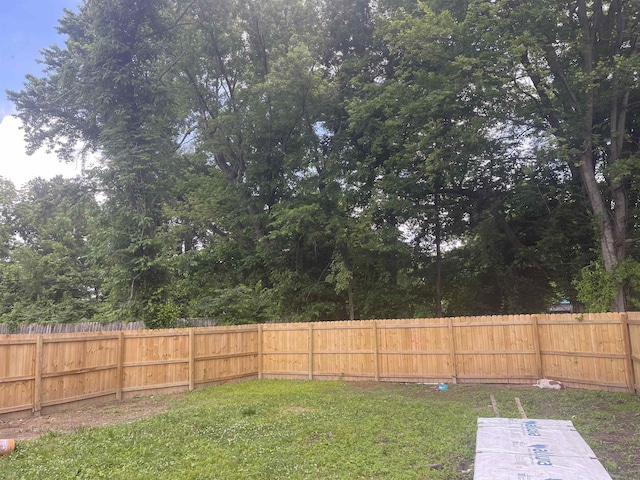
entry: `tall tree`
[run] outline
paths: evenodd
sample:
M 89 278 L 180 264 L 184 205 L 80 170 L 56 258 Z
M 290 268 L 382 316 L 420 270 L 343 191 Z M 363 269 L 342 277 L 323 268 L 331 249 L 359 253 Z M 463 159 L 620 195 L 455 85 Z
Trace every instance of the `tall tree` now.
M 77 13 L 67 12 L 60 22 L 59 32 L 68 36 L 65 48 L 52 47 L 43 51 L 43 62 L 46 66 L 44 78 L 28 77 L 23 92 L 9 92 L 25 125 L 26 136 L 30 150 L 45 146 L 67 159 L 73 158 L 79 145 L 84 151 L 99 151 L 103 161 L 98 171 L 106 198 L 101 247 L 97 251 L 102 265 L 108 272 L 105 286 L 115 307 L 125 307 L 129 315 L 144 315 L 145 306 L 167 282 L 167 273 L 158 258 L 161 249 L 155 232 L 163 222 L 162 211 L 163 200 L 171 189 L 180 124 L 173 115 L 173 106 L 164 77 L 173 64 L 167 46 L 176 21 L 176 12 L 182 8 L 180 2 L 123 0 L 86 0 Z
M 637 132 L 632 127 L 631 117 L 638 114 L 638 47 L 640 2 L 636 1 L 587 2 L 580 0 L 574 2 L 544 1 L 500 1 L 495 2 L 473 1 L 465 27 L 470 35 L 470 43 L 477 54 L 477 86 L 493 96 L 493 104 L 500 107 L 496 111 L 506 128 L 516 126 L 541 135 L 555 147 L 555 155 L 566 162 L 574 178 L 582 185 L 597 229 L 604 272 L 611 276 L 627 260 L 629 200 L 630 182 L 626 165 L 638 160 Z M 625 310 L 625 282 L 619 282 L 612 303 L 613 310 Z
M 433 314 L 442 316 L 442 246 L 459 238 L 472 219 L 475 209 L 485 207 L 511 184 L 507 178 L 513 169 L 515 158 L 507 161 L 502 154 L 507 149 L 490 135 L 493 124 L 483 111 L 483 99 L 474 92 L 468 70 L 464 68 L 462 25 L 447 11 L 436 14 L 424 3 L 411 10 L 401 9 L 388 11 L 388 20 L 379 22 L 377 33 L 383 39 L 387 50 L 382 52 L 380 74 L 368 80 L 358 98 L 350 103 L 351 137 L 358 140 L 358 148 L 351 151 L 357 156 L 361 150 L 358 167 L 348 177 L 358 185 L 361 194 L 369 192 L 369 197 L 364 199 L 369 208 L 378 210 L 377 217 L 393 224 L 398 231 L 402 231 L 415 246 L 419 256 L 433 259 L 433 277 L 425 280 L 433 287 Z

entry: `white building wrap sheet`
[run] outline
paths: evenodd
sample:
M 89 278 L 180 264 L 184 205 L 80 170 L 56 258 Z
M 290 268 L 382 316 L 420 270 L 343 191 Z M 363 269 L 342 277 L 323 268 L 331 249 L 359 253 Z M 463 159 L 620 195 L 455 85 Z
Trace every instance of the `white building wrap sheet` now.
M 478 418 L 478 424 L 474 480 L 612 480 L 589 447 L 570 421 L 502 418 Z

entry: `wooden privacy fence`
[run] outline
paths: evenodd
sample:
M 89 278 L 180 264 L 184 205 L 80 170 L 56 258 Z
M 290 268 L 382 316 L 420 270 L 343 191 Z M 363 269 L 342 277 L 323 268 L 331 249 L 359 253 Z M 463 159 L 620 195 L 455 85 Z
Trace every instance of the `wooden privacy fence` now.
M 259 378 L 307 378 L 312 379 L 335 378 L 412 382 L 497 383 L 531 383 L 540 378 L 561 380 L 571 386 L 632 391 L 640 386 L 640 313 L 619 314 L 547 315 L 523 315 L 492 317 L 467 317 L 302 324 L 268 325 L 261 326 L 261 353 Z
M 337 379 L 414 382 L 493 383 L 534 383 L 539 377 L 560 380 L 571 386 L 609 390 L 640 391 L 640 312 L 608 314 L 527 315 L 278 324 L 144 331 L 127 331 L 84 334 L 24 335 L 0 335 L 0 414 L 31 411 L 38 414 L 43 410 L 75 402 L 98 398 L 122 399 L 141 394 L 168 393 L 235 380 L 256 378 Z
M 257 377 L 257 326 L 238 326 L 231 328 L 213 327 L 148 331 L 127 331 L 86 334 L 12 335 L 0 336 L 0 414 L 32 410 L 35 414 L 50 407 L 107 396 L 119 400 L 142 394 L 169 393 L 231 380 Z

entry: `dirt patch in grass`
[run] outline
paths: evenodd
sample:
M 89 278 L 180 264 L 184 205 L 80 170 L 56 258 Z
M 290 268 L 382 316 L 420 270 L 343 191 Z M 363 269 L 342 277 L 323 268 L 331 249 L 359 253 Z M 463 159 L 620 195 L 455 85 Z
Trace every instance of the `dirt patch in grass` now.
M 158 396 L 151 396 L 147 397 L 138 397 L 115 404 L 87 406 L 79 409 L 61 411 L 37 417 L 0 421 L 0 437 L 21 440 L 35 439 L 50 432 L 69 433 L 83 428 L 114 425 L 128 423 L 163 413 L 167 410 L 172 397 Z

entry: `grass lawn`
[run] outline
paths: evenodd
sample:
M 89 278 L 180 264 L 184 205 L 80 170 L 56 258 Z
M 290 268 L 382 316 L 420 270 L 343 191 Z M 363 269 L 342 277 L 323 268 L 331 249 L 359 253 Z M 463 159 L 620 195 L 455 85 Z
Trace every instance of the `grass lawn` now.
M 168 412 L 128 424 L 83 429 L 71 434 L 50 433 L 35 440 L 21 441 L 13 454 L 0 458 L 0 478 L 5 479 L 326 479 L 417 479 L 472 480 L 477 417 L 493 417 L 489 394 L 495 395 L 502 417 L 520 417 L 513 398 L 519 397 L 529 418 L 571 419 L 615 480 L 640 479 L 640 399 L 633 395 L 574 390 L 552 391 L 527 387 L 479 386 L 452 385 L 449 391 L 437 392 L 433 386 L 371 383 L 267 381 L 262 380 L 199 390 L 191 393 L 161 398 L 168 403 Z

